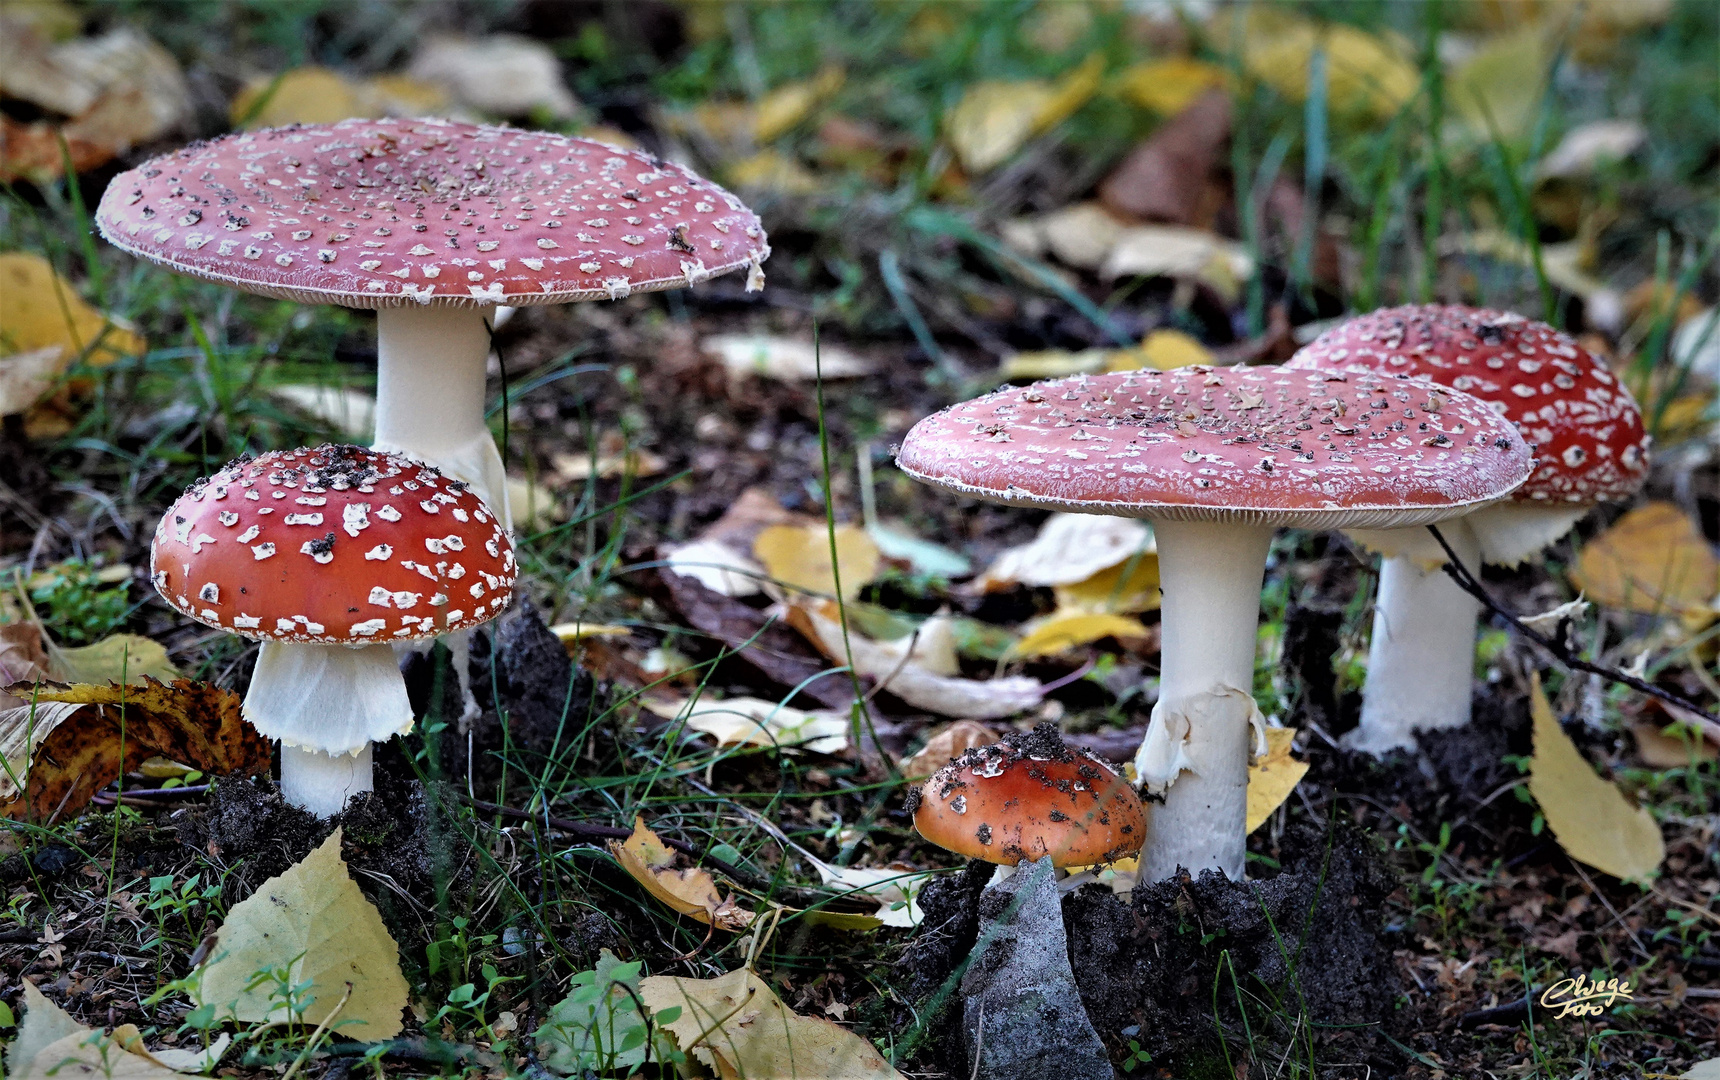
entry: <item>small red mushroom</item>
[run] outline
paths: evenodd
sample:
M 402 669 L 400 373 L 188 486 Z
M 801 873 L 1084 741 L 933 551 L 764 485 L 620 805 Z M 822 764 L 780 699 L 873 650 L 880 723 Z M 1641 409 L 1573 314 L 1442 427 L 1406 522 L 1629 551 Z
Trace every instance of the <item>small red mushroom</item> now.
M 282 742 L 282 791 L 287 800 L 325 817 L 339 811 L 351 795 L 371 789 L 371 745 L 411 729 L 414 717 L 390 643 L 432 638 L 495 619 L 508 605 L 518 570 L 512 546 L 493 510 L 466 485 L 406 456 L 353 446 L 327 445 L 240 458 L 187 490 L 163 516 L 151 548 L 154 585 L 169 603 L 192 619 L 263 643 L 242 710 L 263 735 Z
M 1533 473 L 1509 498 L 1440 525 L 1442 534 L 1465 564 L 1475 571 L 1481 561 L 1513 566 L 1558 539 L 1598 503 L 1628 498 L 1648 476 L 1650 443 L 1636 401 L 1603 362 L 1562 331 L 1516 314 L 1450 304 L 1388 308 L 1346 321 L 1321 335 L 1290 360 L 1285 367 L 1417 376 L 1483 400 L 1514 424 L 1536 455 Z M 1424 529 L 1347 530 L 1352 537 L 1383 555 L 1360 725 L 1346 736 L 1346 746 L 1377 754 L 1415 745 L 1414 731 L 1459 728 L 1470 719 L 1475 627 L 1480 605 L 1439 570 L 1447 555 Z
M 103 236 L 115 246 L 181 273 L 270 297 L 378 310 L 377 448 L 408 452 L 473 485 L 509 523 L 502 464 L 485 422 L 485 366 L 490 347 L 489 319 L 496 307 L 622 298 L 634 293 L 684 287 L 730 271 L 747 270 L 749 289 L 761 288 L 768 245 L 758 218 L 733 195 L 681 165 L 648 153 L 566 135 L 436 119 L 388 118 L 240 132 L 181 148 L 116 176 L 105 191 L 94 218 Z
M 1031 732 L 1013 732 L 997 743 L 969 749 L 934 774 L 919 791 L 914 814 L 915 828 L 930 842 L 958 854 L 1011 867 L 1050 856 L 1055 867 L 1109 863 L 1138 852 L 1146 836 L 1145 814 L 1139 797 L 1113 766 L 1086 751 L 1067 747 L 1053 724 L 1043 723 Z

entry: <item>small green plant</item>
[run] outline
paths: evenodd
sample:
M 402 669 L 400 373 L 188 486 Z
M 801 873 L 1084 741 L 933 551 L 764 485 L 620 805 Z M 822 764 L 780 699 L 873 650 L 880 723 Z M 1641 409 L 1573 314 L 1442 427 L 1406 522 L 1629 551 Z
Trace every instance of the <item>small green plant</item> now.
M 551 1010 L 550 1015 L 536 1033 L 537 1049 L 546 1065 L 572 1076 L 592 1071 L 602 1074 L 631 1075 L 651 1059 L 664 1064 L 681 1065 L 686 1059 L 670 1040 L 659 1035 L 653 1038 L 653 1023 L 673 1023 L 682 1014 L 679 1006 L 671 1006 L 647 1018 L 638 994 L 642 962 L 622 963 L 606 949 L 601 952 L 596 968 L 575 974 L 569 994 Z
M 82 561 L 66 561 L 39 575 L 30 590 L 30 598 L 44 622 L 60 642 L 69 645 L 91 644 L 111 634 L 124 620 L 129 610 L 129 575 L 120 577 L 116 584 L 112 573 Z
M 1141 1047 L 1138 1040 L 1130 1038 L 1127 1044 L 1130 1052 L 1124 1059 L 1121 1065 L 1124 1072 L 1132 1072 L 1136 1066 L 1150 1064 L 1152 1060 L 1152 1055 Z

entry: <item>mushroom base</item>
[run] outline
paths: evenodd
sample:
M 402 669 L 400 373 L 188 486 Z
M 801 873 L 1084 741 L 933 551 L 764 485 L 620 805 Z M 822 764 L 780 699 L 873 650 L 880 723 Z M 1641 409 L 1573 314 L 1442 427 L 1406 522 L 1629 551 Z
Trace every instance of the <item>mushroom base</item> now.
M 1445 730 L 1464 726 L 1470 720 L 1476 626 L 1481 604 L 1455 584 L 1438 565 L 1428 569 L 1414 556 L 1400 555 L 1383 559 L 1376 602 L 1360 724 L 1342 740 L 1347 748 L 1379 756 L 1416 745 L 1416 730 Z M 1480 570 L 1480 542 L 1465 518 L 1442 526 L 1441 531 L 1465 567 Z
M 1272 530 L 1270 526 L 1160 521 L 1155 523 L 1162 588 L 1162 674 L 1159 699 L 1135 763 L 1138 776 L 1149 792 L 1164 792 L 1164 804 L 1149 808 L 1148 838 L 1141 856 L 1141 882 L 1160 881 L 1182 868 L 1194 873 L 1215 868 L 1234 881 L 1242 880 L 1246 849 L 1246 797 L 1252 732 L 1263 723 L 1251 694 L 1261 587 Z
M 415 718 L 392 646 L 385 644 L 358 647 L 263 642 L 243 707 L 244 717 L 262 734 L 285 745 L 337 756 L 368 752 L 369 745 L 409 731 Z
M 356 754 L 329 754 L 305 748 L 282 745 L 280 793 L 286 802 L 325 819 L 340 813 L 353 795 L 373 790 L 372 747 L 368 744 Z

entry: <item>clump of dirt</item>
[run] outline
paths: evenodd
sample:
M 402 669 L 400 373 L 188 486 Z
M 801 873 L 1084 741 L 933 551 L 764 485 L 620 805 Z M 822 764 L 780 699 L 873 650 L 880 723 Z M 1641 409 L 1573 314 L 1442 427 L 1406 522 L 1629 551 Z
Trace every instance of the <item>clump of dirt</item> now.
M 1066 899 L 1064 910 L 1074 972 L 1089 1016 L 1117 1060 L 1127 1055 L 1131 1037 L 1159 1063 L 1170 1064 L 1209 1052 L 1215 1038 L 1215 1021 L 1246 1041 L 1237 999 L 1250 1000 L 1248 1025 L 1256 1040 L 1276 1022 L 1306 1010 L 1305 1022 L 1328 1025 L 1376 1025 L 1391 1017 L 1398 994 L 1391 950 L 1383 938 L 1380 906 L 1398 882 L 1371 841 L 1341 820 L 1330 834 L 1309 824 L 1291 825 L 1284 836 L 1282 870 L 1271 877 L 1235 883 L 1214 871 L 1138 886 L 1129 903 L 1098 886 L 1086 886 Z
M 950 1075 L 965 1075 L 966 1050 L 955 1021 L 962 1015 L 959 1003 L 952 1011 L 949 1006 L 960 998 L 953 990 L 978 938 L 980 896 L 997 868 L 992 864 L 975 858 L 961 874 L 939 875 L 928 882 L 918 894 L 916 901 L 924 916 L 918 930 L 903 954 L 899 967 L 906 975 L 905 995 L 922 1013 L 926 1042 L 916 1063 L 933 1066 Z
M 206 803 L 184 812 L 177 822 L 179 839 L 226 869 L 224 899 L 229 905 L 253 893 L 260 884 L 302 860 L 338 826 L 343 829 L 342 854 L 357 882 L 379 909 L 399 941 L 417 938 L 420 921 L 413 912 L 442 889 L 458 889 L 462 879 L 438 864 L 430 809 L 421 784 L 401 776 L 386 750 L 377 755 L 376 790 L 356 796 L 339 815 L 323 820 L 286 802 L 268 779 L 228 777 L 215 784 Z

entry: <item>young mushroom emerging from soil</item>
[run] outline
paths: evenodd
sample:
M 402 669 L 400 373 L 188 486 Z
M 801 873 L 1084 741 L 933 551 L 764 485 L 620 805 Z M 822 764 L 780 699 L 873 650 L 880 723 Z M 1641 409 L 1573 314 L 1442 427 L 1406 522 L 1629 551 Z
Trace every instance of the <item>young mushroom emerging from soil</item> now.
M 1145 518 L 1154 522 L 1163 594 L 1160 693 L 1135 764 L 1140 782 L 1164 796 L 1142 856 L 1141 881 L 1212 868 L 1240 881 L 1244 865 L 1247 769 L 1263 721 L 1252 698 L 1259 597 L 1269 542 L 1275 528 L 1400 527 L 1444 520 L 1506 495 L 1529 475 L 1532 455 L 1515 428 L 1478 400 L 1451 392 L 1436 411 L 1426 409 L 1431 383 L 1371 373 L 1201 367 L 1088 376 L 1011 388 L 951 407 L 914 425 L 899 450 L 898 465 L 912 476 L 961 494 L 1027 507 Z
M 263 643 L 242 711 L 259 732 L 282 743 L 282 794 L 287 800 L 324 818 L 340 811 L 352 794 L 371 790 L 371 745 L 411 729 L 414 717 L 391 643 L 428 638 L 481 624 L 499 615 L 509 603 L 518 568 L 511 544 L 492 509 L 466 485 L 403 455 L 352 446 L 328 445 L 238 459 L 188 489 L 165 514 L 152 544 L 151 567 L 155 587 L 177 610 L 198 621 Z
M 1013 732 L 994 744 L 971 748 L 939 770 L 914 794 L 912 809 L 916 828 L 926 840 L 955 853 L 1012 868 L 1050 856 L 1056 868 L 1097 865 L 1136 855 L 1146 836 L 1145 814 L 1138 796 L 1114 767 L 1086 751 L 1066 746 L 1054 724 L 1043 723 L 1030 732 Z
M 1650 440 L 1633 397 L 1602 363 L 1567 334 L 1519 315 L 1483 309 L 1431 305 L 1384 309 L 1346 322 L 1318 337 L 1286 366 L 1420 376 L 1483 400 L 1516 426 L 1537 456 L 1533 474 L 1507 501 L 1489 505 L 1440 526 L 1441 533 L 1467 568 L 1478 572 L 1480 562 L 1514 566 L 1555 541 L 1599 503 L 1628 498 L 1647 478 Z M 1360 726 L 1346 736 L 1346 745 L 1375 754 L 1415 746 L 1414 731 L 1459 728 L 1470 719 L 1475 633 L 1480 604 L 1442 573 L 1447 556 L 1425 529 L 1347 530 L 1356 541 L 1383 554 Z
M 748 269 L 748 290 L 763 288 L 762 262 L 770 252 L 759 219 L 734 196 L 676 163 L 582 138 L 436 119 L 355 120 L 230 134 L 158 157 L 116 177 L 105 190 L 95 218 L 103 236 L 118 247 L 181 273 L 271 297 L 378 310 L 378 370 L 375 447 L 417 456 L 476 489 L 509 524 L 503 465 L 485 422 L 485 372 L 494 308 L 625 297 L 633 293 L 684 287 L 733 270 Z

